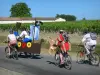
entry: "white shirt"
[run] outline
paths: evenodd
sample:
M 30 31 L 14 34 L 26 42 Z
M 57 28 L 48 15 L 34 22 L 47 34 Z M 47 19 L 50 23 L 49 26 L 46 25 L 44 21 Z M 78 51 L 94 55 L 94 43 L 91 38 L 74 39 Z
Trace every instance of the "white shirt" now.
M 83 36 L 82 42 L 84 43 L 84 42 L 88 43 L 87 42 L 91 43 L 91 45 L 96 45 L 97 44 L 96 40 L 92 40 L 90 34 L 91 33 L 87 33 L 87 34 Z
M 20 33 L 20 37 L 26 36 L 24 37 L 26 38 L 27 37 L 28 39 L 29 36 L 27 32 L 26 31 L 22 31 L 21 35 Z
M 7 38 L 9 38 L 9 41 L 13 41 L 16 40 L 16 36 L 13 34 L 9 34 Z

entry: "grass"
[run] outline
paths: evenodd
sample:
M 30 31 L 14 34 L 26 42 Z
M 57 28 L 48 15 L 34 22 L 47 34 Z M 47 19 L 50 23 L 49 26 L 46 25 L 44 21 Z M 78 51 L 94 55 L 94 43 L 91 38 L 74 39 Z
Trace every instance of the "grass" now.
M 71 48 L 71 52 L 76 52 L 80 50 L 80 48 L 76 46 L 76 45 L 80 43 L 82 38 L 82 35 L 80 35 L 76 33 L 74 34 L 69 34 L 71 43 L 72 44 Z M 44 38 L 42 39 L 48 40 L 47 36 L 49 36 L 53 38 L 54 39 L 56 39 L 56 35 L 57 37 L 56 33 L 47 33 L 41 32 L 40 34 L 40 38 Z M 3 46 L 7 44 L 3 43 L 3 41 L 5 41 L 8 34 L 8 32 L 4 32 L 0 31 L 0 46 Z M 42 53 L 48 53 L 49 44 L 46 40 L 44 43 L 43 41 L 42 48 Z M 100 49 L 99 51 L 100 47 L 100 42 L 99 37 L 97 40 L 98 44 L 96 48 L 96 51 L 100 53 Z

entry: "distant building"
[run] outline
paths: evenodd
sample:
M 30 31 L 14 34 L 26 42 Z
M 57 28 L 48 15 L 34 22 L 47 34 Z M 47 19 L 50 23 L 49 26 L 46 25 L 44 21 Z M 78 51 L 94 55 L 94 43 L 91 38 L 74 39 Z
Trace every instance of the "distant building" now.
M 60 18 L 59 18 L 54 21 L 59 21 L 57 22 L 61 21 L 65 21 L 64 22 L 67 20 Z
M 64 19 L 60 18 L 57 19 L 53 17 L 42 17 L 28 18 L 23 18 L 9 17 L 0 17 L 0 24 L 10 24 L 18 22 L 23 23 L 31 23 L 35 22 L 35 20 L 41 21 L 44 22 L 53 22 L 66 21 Z

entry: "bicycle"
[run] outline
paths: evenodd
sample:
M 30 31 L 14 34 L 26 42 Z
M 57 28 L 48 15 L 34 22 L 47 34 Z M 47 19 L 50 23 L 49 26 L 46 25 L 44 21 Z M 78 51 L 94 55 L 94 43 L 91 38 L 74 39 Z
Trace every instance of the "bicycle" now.
M 5 53 L 7 58 L 12 58 L 18 60 L 18 53 L 16 47 L 15 43 L 14 45 L 10 46 L 11 54 L 10 56 L 9 53 L 8 47 L 9 46 L 5 47 Z
M 64 64 L 63 64 L 65 69 L 67 69 L 71 70 L 72 68 L 72 61 L 71 56 L 67 53 L 64 52 L 63 54 L 64 60 Z M 59 54 L 59 51 L 56 52 L 54 57 L 56 61 L 56 65 L 60 66 L 60 62 L 61 62 Z
M 99 66 L 100 60 L 100 58 L 98 54 L 91 49 L 95 46 L 92 46 L 90 50 L 90 54 L 87 56 L 89 64 L 95 66 Z M 79 46 L 81 50 L 77 52 L 77 63 L 80 63 L 78 64 L 83 63 L 84 63 L 84 62 L 86 59 L 86 51 L 83 45 L 78 45 L 78 48 Z

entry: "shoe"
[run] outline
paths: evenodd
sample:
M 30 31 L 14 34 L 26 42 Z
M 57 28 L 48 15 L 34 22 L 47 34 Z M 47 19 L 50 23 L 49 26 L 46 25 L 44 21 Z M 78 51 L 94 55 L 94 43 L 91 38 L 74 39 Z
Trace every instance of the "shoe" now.
M 64 63 L 65 62 L 60 62 L 60 65 L 63 65 Z

